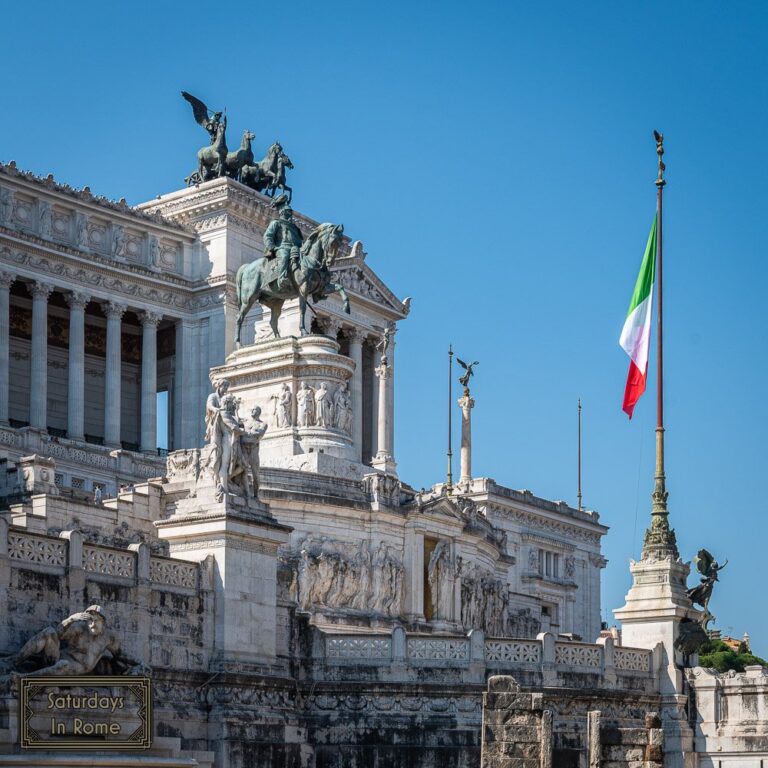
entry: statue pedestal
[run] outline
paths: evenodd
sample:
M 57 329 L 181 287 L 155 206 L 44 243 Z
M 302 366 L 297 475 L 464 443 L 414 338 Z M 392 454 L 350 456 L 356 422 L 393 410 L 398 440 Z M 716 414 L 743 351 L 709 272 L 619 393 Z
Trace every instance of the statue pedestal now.
M 674 648 L 683 618 L 699 620 L 702 613 L 693 607 L 686 593 L 687 576 L 690 570 L 690 565 L 670 556 L 658 559 L 651 555 L 637 562 L 629 562 L 633 583 L 625 599 L 625 606 L 614 611 L 614 617 L 622 623 L 621 639 L 624 646 L 658 650 L 658 683 L 662 701 L 662 717 L 665 735 L 665 768 L 683 768 L 693 756 L 693 733 L 686 719 L 687 698 L 683 689 L 682 654 Z
M 262 466 L 319 471 L 322 464 L 330 474 L 349 475 L 357 461 L 351 433 L 352 417 L 334 403 L 339 390 L 348 387 L 356 365 L 350 358 L 339 354 L 339 343 L 326 336 L 313 335 L 261 341 L 235 351 L 228 356 L 225 365 L 210 369 L 213 381 L 225 378 L 230 381 L 230 392 L 240 399 L 239 413 L 244 416 L 256 405 L 262 409 L 261 417 L 269 427 L 260 444 L 260 459 Z M 327 394 L 323 416 L 319 414 L 322 404 L 315 396 L 324 383 Z M 308 418 L 301 403 L 301 393 L 312 400 Z M 361 408 L 361 403 L 352 402 L 350 408 Z M 321 457 L 330 457 L 331 461 L 325 461 Z
M 227 494 L 217 500 L 214 484 L 203 481 L 196 489 L 189 483 L 190 496 L 176 500 L 174 516 L 155 523 L 161 537 L 170 543 L 170 555 L 184 559 L 201 560 L 212 558 L 212 579 L 215 596 L 214 663 L 224 666 L 229 663 L 264 665 L 274 664 L 276 655 L 277 549 L 288 540 L 292 529 L 277 522 L 263 502 Z

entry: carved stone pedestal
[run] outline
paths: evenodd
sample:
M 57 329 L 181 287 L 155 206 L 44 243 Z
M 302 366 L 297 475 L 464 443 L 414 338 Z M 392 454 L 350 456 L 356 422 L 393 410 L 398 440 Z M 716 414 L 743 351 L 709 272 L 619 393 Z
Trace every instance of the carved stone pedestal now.
M 352 438 L 353 411 L 363 405 L 352 401 L 349 384 L 356 365 L 350 358 L 339 354 L 339 344 L 327 336 L 313 335 L 262 341 L 229 354 L 225 365 L 210 369 L 213 381 L 227 378 L 230 383 L 230 392 L 240 399 L 240 413 L 249 413 L 254 405 L 262 408 L 262 419 L 270 426 L 260 444 L 261 466 L 267 466 L 323 472 L 347 476 L 356 474 L 350 467 L 358 464 Z M 332 458 L 326 463 L 321 456 Z
M 156 523 L 159 535 L 170 542 L 170 556 L 190 560 L 210 558 L 211 574 L 215 596 L 215 617 L 213 665 L 233 664 L 274 665 L 276 653 L 277 549 L 288 541 L 291 528 L 278 523 L 271 514 L 267 505 L 257 501 L 227 494 L 218 500 L 213 485 L 203 485 L 186 498 L 177 500 L 174 516 Z

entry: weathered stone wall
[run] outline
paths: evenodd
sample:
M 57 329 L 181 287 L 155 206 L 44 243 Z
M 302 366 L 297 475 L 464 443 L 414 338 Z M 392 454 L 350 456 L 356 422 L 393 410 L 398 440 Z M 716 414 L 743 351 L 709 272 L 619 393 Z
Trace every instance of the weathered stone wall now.
M 500 675 L 489 678 L 487 692 L 483 695 L 482 768 L 649 768 L 660 768 L 663 760 L 663 733 L 657 712 L 660 703 L 659 696 L 626 692 L 614 692 L 603 689 L 584 690 L 542 688 L 537 690 L 522 689 L 514 678 Z

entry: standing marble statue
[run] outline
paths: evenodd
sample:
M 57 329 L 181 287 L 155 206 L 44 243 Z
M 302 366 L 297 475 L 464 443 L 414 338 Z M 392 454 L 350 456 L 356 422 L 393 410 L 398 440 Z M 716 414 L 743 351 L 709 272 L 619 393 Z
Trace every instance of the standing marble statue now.
M 14 203 L 14 195 L 12 191 L 5 188 L 0 188 L 0 223 L 6 226 L 10 226 L 12 222 Z
M 327 382 L 321 382 L 315 393 L 315 425 L 321 427 L 333 427 L 333 415 L 332 413 L 333 407 Z
M 267 429 L 267 424 L 260 419 L 261 411 L 260 406 L 254 406 L 251 411 L 251 418 L 241 439 L 248 469 L 250 473 L 250 480 L 247 485 L 248 495 L 254 498 L 258 498 L 259 484 L 259 444 Z
M 302 382 L 297 392 L 298 418 L 298 425 L 302 427 L 309 427 L 314 426 L 315 420 L 314 400 L 315 392 L 306 382 Z
M 211 468 L 217 487 L 217 493 L 222 494 L 231 493 L 242 496 L 247 495 L 247 464 L 243 449 L 241 437 L 245 434 L 245 430 L 237 415 L 237 400 L 232 394 L 225 394 L 221 399 L 221 408 L 218 412 L 218 428 L 216 434 L 220 441 L 215 447 Z
M 434 619 L 446 619 L 443 597 L 446 591 L 449 571 L 449 542 L 442 540 L 436 545 L 431 555 L 428 566 L 428 579 Z
M 77 213 L 77 217 L 76 226 L 75 243 L 78 248 L 82 249 L 86 249 L 88 245 L 88 221 L 86 215 Z
M 222 409 L 222 399 L 227 392 L 230 386 L 229 380 L 225 379 L 214 381 L 214 392 L 208 395 L 206 404 L 205 423 L 206 427 L 205 436 L 206 443 L 214 443 L 217 439 L 216 431 L 219 429 L 218 420 L 219 413 Z
M 123 226 L 117 225 L 114 228 L 111 253 L 114 258 L 121 258 L 124 256 L 125 248 L 125 238 Z
M 269 398 L 273 400 L 273 413 L 276 427 L 281 428 L 287 428 L 293 425 L 292 407 L 293 403 L 293 394 L 288 384 L 283 382 L 280 392 L 274 394 Z
M 334 395 L 333 406 L 334 426 L 343 431 L 349 433 L 351 429 L 352 419 L 352 408 L 350 392 L 347 383 L 343 382 L 339 387 Z
M 159 240 L 156 236 L 150 236 L 149 247 L 149 265 L 154 268 L 160 268 L 161 264 L 161 252 Z
M 39 205 L 39 233 L 42 238 L 46 239 L 50 239 L 52 235 L 52 212 L 50 204 L 42 200 Z

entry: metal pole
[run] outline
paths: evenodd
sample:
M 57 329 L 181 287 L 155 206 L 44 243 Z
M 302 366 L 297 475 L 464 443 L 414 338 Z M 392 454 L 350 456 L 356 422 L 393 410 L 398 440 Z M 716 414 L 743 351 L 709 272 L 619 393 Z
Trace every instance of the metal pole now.
M 448 446 L 447 455 L 447 477 L 446 488 L 448 495 L 451 495 L 453 490 L 452 475 L 452 382 L 452 360 L 453 356 L 452 345 L 449 345 L 449 349 L 448 354 L 449 358 L 448 377 L 448 429 L 447 442 Z
M 581 451 L 581 417 L 582 405 L 579 397 L 578 404 L 578 491 L 577 489 L 578 507 L 579 511 L 583 510 L 582 499 L 582 495 L 581 474 L 582 470 Z

